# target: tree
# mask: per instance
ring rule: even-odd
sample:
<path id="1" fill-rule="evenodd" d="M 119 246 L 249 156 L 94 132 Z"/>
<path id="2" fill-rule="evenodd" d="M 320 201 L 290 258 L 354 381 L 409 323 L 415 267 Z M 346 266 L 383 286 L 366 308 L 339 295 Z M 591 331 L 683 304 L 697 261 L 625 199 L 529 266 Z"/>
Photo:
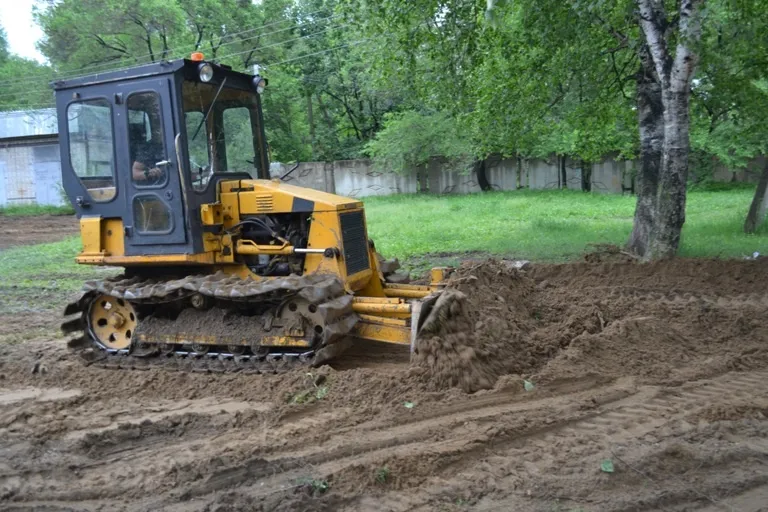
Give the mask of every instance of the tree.
<path id="1" fill-rule="evenodd" d="M 0 27 L 0 63 L 4 62 L 8 59 L 9 55 L 9 51 L 6 32 L 5 32 L 4 28 Z"/>
<path id="2" fill-rule="evenodd" d="M 471 121 L 474 147 L 480 156 L 496 151 L 509 155 L 566 154 L 589 162 L 612 150 L 626 156 L 639 155 L 638 196 L 634 225 L 627 247 L 645 259 L 666 258 L 676 254 L 684 221 L 692 127 L 701 126 L 705 111 L 717 129 L 694 141 L 711 156 L 728 141 L 730 162 L 741 161 L 759 149 L 740 131 L 748 126 L 746 115 L 737 115 L 715 56 L 759 69 L 755 64 L 765 59 L 762 31 L 766 2 L 758 0 L 710 0 L 704 10 L 705 0 L 619 0 L 612 2 L 585 0 L 520 0 L 512 1 L 431 0 L 367 2 L 360 0 L 346 0 L 352 11 L 358 10 L 357 22 L 372 36 L 388 33 L 394 42 L 373 62 L 411 79 L 414 88 L 429 106 L 451 112 L 454 117 Z M 692 80 L 699 62 L 708 73 L 696 86 Z M 757 106 L 757 95 L 742 96 L 736 104 Z M 750 47 L 741 42 L 741 32 L 761 42 Z M 627 138 L 630 129 L 636 134 Z"/>
<path id="3" fill-rule="evenodd" d="M 642 114 L 645 127 L 641 128 L 641 139 L 646 134 L 648 149 L 641 154 L 642 161 L 640 179 L 644 184 L 638 193 L 638 203 L 649 204 L 650 215 L 636 215 L 635 224 L 646 224 L 633 231 L 629 244 L 629 248 L 647 259 L 672 257 L 677 253 L 684 221 L 690 147 L 690 108 L 691 86 L 698 59 L 696 50 L 701 38 L 701 9 L 706 0 L 680 0 L 675 16 L 668 16 L 663 0 L 638 0 L 638 16 L 644 39 L 642 60 L 644 80 L 651 82 L 643 92 L 642 102 L 647 111 Z M 660 157 L 660 163 L 651 160 Z M 659 118 L 659 105 L 663 114 Z"/>
<path id="4" fill-rule="evenodd" d="M 396 114 L 389 114 L 385 117 L 384 128 L 366 147 L 367 152 L 383 168 L 403 173 L 411 172 L 417 167 L 427 164 L 431 157 L 439 156 L 446 158 L 457 170 L 465 170 L 471 162 L 471 145 L 461 132 L 456 122 L 446 113 L 432 112 L 424 113 L 412 111 L 408 111 Z"/>

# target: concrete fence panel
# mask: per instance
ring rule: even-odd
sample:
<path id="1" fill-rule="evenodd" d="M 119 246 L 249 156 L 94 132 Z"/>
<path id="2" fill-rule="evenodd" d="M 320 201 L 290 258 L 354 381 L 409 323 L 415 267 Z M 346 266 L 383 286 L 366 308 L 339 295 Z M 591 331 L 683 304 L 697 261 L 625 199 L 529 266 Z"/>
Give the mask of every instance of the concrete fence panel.
<path id="1" fill-rule="evenodd" d="M 492 189 L 506 191 L 517 189 L 517 184 L 518 164 L 516 160 L 512 159 L 503 159 L 489 164 L 486 168 L 486 177 Z"/>
<path id="2" fill-rule="evenodd" d="M 325 162 L 300 162 L 298 167 L 285 177 L 283 181 L 289 184 L 302 187 L 310 188 L 326 192 L 333 192 L 333 175 L 327 171 Z M 278 167 L 273 165 L 270 170 L 273 177 L 283 176 L 290 171 L 296 165 L 281 164 Z"/>
<path id="3" fill-rule="evenodd" d="M 582 190 L 582 170 L 580 166 L 577 167 L 573 166 L 566 165 L 566 188 L 573 190 Z"/>
<path id="4" fill-rule="evenodd" d="M 545 160 L 537 159 L 528 161 L 528 187 L 531 189 L 557 189 L 560 183 L 559 170 L 556 164 Z"/>
<path id="5" fill-rule="evenodd" d="M 367 160 L 346 160 L 333 162 L 333 173 L 336 193 L 342 196 L 358 198 L 367 196 L 416 193 L 419 191 L 418 179 L 415 173 L 405 174 L 400 174 L 393 172 L 385 172 L 375 169 L 371 161 Z"/>
<path id="6" fill-rule="evenodd" d="M 434 194 L 465 194 L 478 192 L 482 192 L 474 172 L 460 172 L 446 169 L 447 165 L 444 159 L 436 158 L 432 158 L 428 165 L 428 173 L 429 193 Z"/>
<path id="7" fill-rule="evenodd" d="M 621 193 L 622 176 L 621 171 L 618 167 L 618 162 L 611 160 L 592 164 L 591 179 L 592 191 L 599 193 Z"/>

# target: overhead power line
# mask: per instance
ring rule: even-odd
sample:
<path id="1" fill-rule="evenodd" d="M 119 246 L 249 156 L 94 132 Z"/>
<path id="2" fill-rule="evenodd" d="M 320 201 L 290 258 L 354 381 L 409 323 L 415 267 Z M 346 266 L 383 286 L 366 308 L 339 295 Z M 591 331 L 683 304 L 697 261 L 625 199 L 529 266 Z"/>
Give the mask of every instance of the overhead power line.
<path id="1" fill-rule="evenodd" d="M 267 69 L 277 67 L 291 63 L 296 62 L 312 57 L 329 53 L 341 49 L 357 46 L 376 38 L 371 37 L 354 41 L 318 51 L 300 55 L 296 57 L 273 63 L 264 63 L 263 67 Z M 5 111 L 21 111 L 39 109 L 52 108 L 56 105 L 52 101 L 51 103 L 28 105 L 17 104 L 7 105 L 0 105 L 0 110 Z M 235 54 L 231 54 L 220 57 L 223 59 L 243 52 L 238 52 Z"/>
<path id="2" fill-rule="evenodd" d="M 115 68 L 113 63 L 104 63 L 78 68 L 75 75 L 54 74 L 53 80 L 65 80 L 97 73 L 118 71 L 153 62 L 152 58 L 163 54 L 183 56 L 195 50 L 195 44 L 190 44 L 136 57 L 130 57 L 131 65 Z M 221 47 L 239 43 L 260 37 L 264 37 L 284 32 L 308 25 L 334 19 L 342 16 L 337 14 L 327 17 L 303 22 L 278 30 L 266 33 L 259 33 L 245 38 L 222 43 Z M 282 23 L 294 21 L 287 19 L 278 21 L 265 25 L 230 34 L 224 36 L 229 38 L 259 30 Z M 0 81 L 0 86 L 11 84 L 39 83 L 38 80 L 23 78 Z M 322 11 L 316 11 L 306 16 L 310 16 Z M 90 73 L 82 73 L 87 70 Z"/>
<path id="3" fill-rule="evenodd" d="M 228 58 L 246 54 L 251 52 L 256 53 L 267 49 L 279 47 L 284 45 L 321 34 L 330 30 L 342 28 L 348 25 L 348 23 L 337 25 L 332 25 L 316 32 L 264 46 L 228 54 L 221 56 L 217 56 L 217 60 L 222 60 Z M 22 92 L 11 92 L 0 94 L 0 98 L 7 97 L 16 96 L 20 94 L 40 92 L 44 92 L 49 89 L 47 86 L 29 89 Z M 110 72 L 130 69 L 134 66 L 114 70 L 110 70 Z M 66 78 L 58 78 L 54 80 L 63 80 Z M 77 77 L 71 77 L 69 79 L 79 78 Z M 88 74 L 80 76 L 90 76 Z M 35 83 L 39 83 L 39 80 Z"/>
<path id="4" fill-rule="evenodd" d="M 331 48 L 290 59 L 271 64 L 265 64 L 262 66 L 268 69 L 271 67 L 277 67 L 295 61 L 302 60 L 306 58 L 331 52 L 335 50 L 358 45 L 371 40 L 375 38 L 368 38 L 360 40 L 341 45 Z"/>

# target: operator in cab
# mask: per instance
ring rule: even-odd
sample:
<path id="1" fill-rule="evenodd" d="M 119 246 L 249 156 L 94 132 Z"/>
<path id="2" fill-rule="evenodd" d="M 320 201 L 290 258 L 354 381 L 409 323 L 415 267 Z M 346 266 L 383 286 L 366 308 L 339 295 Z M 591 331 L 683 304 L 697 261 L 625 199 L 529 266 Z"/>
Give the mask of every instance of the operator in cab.
<path id="1" fill-rule="evenodd" d="M 129 146 L 131 151 L 132 167 L 132 177 L 135 183 L 145 186 L 160 184 L 165 181 L 165 171 L 162 165 L 156 165 L 165 161 L 165 152 L 162 140 L 161 125 L 158 106 L 151 101 L 137 102 L 132 111 L 140 115 L 142 122 L 129 124 Z"/>

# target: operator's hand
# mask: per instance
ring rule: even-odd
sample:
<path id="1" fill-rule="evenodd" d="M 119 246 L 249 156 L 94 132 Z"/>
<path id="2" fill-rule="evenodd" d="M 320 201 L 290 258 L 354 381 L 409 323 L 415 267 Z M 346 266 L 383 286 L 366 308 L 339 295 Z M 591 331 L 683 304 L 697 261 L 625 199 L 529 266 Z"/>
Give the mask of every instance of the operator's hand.
<path id="1" fill-rule="evenodd" d="M 148 178 L 153 179 L 161 177 L 163 172 L 160 168 L 156 167 L 151 169 L 148 172 Z"/>

